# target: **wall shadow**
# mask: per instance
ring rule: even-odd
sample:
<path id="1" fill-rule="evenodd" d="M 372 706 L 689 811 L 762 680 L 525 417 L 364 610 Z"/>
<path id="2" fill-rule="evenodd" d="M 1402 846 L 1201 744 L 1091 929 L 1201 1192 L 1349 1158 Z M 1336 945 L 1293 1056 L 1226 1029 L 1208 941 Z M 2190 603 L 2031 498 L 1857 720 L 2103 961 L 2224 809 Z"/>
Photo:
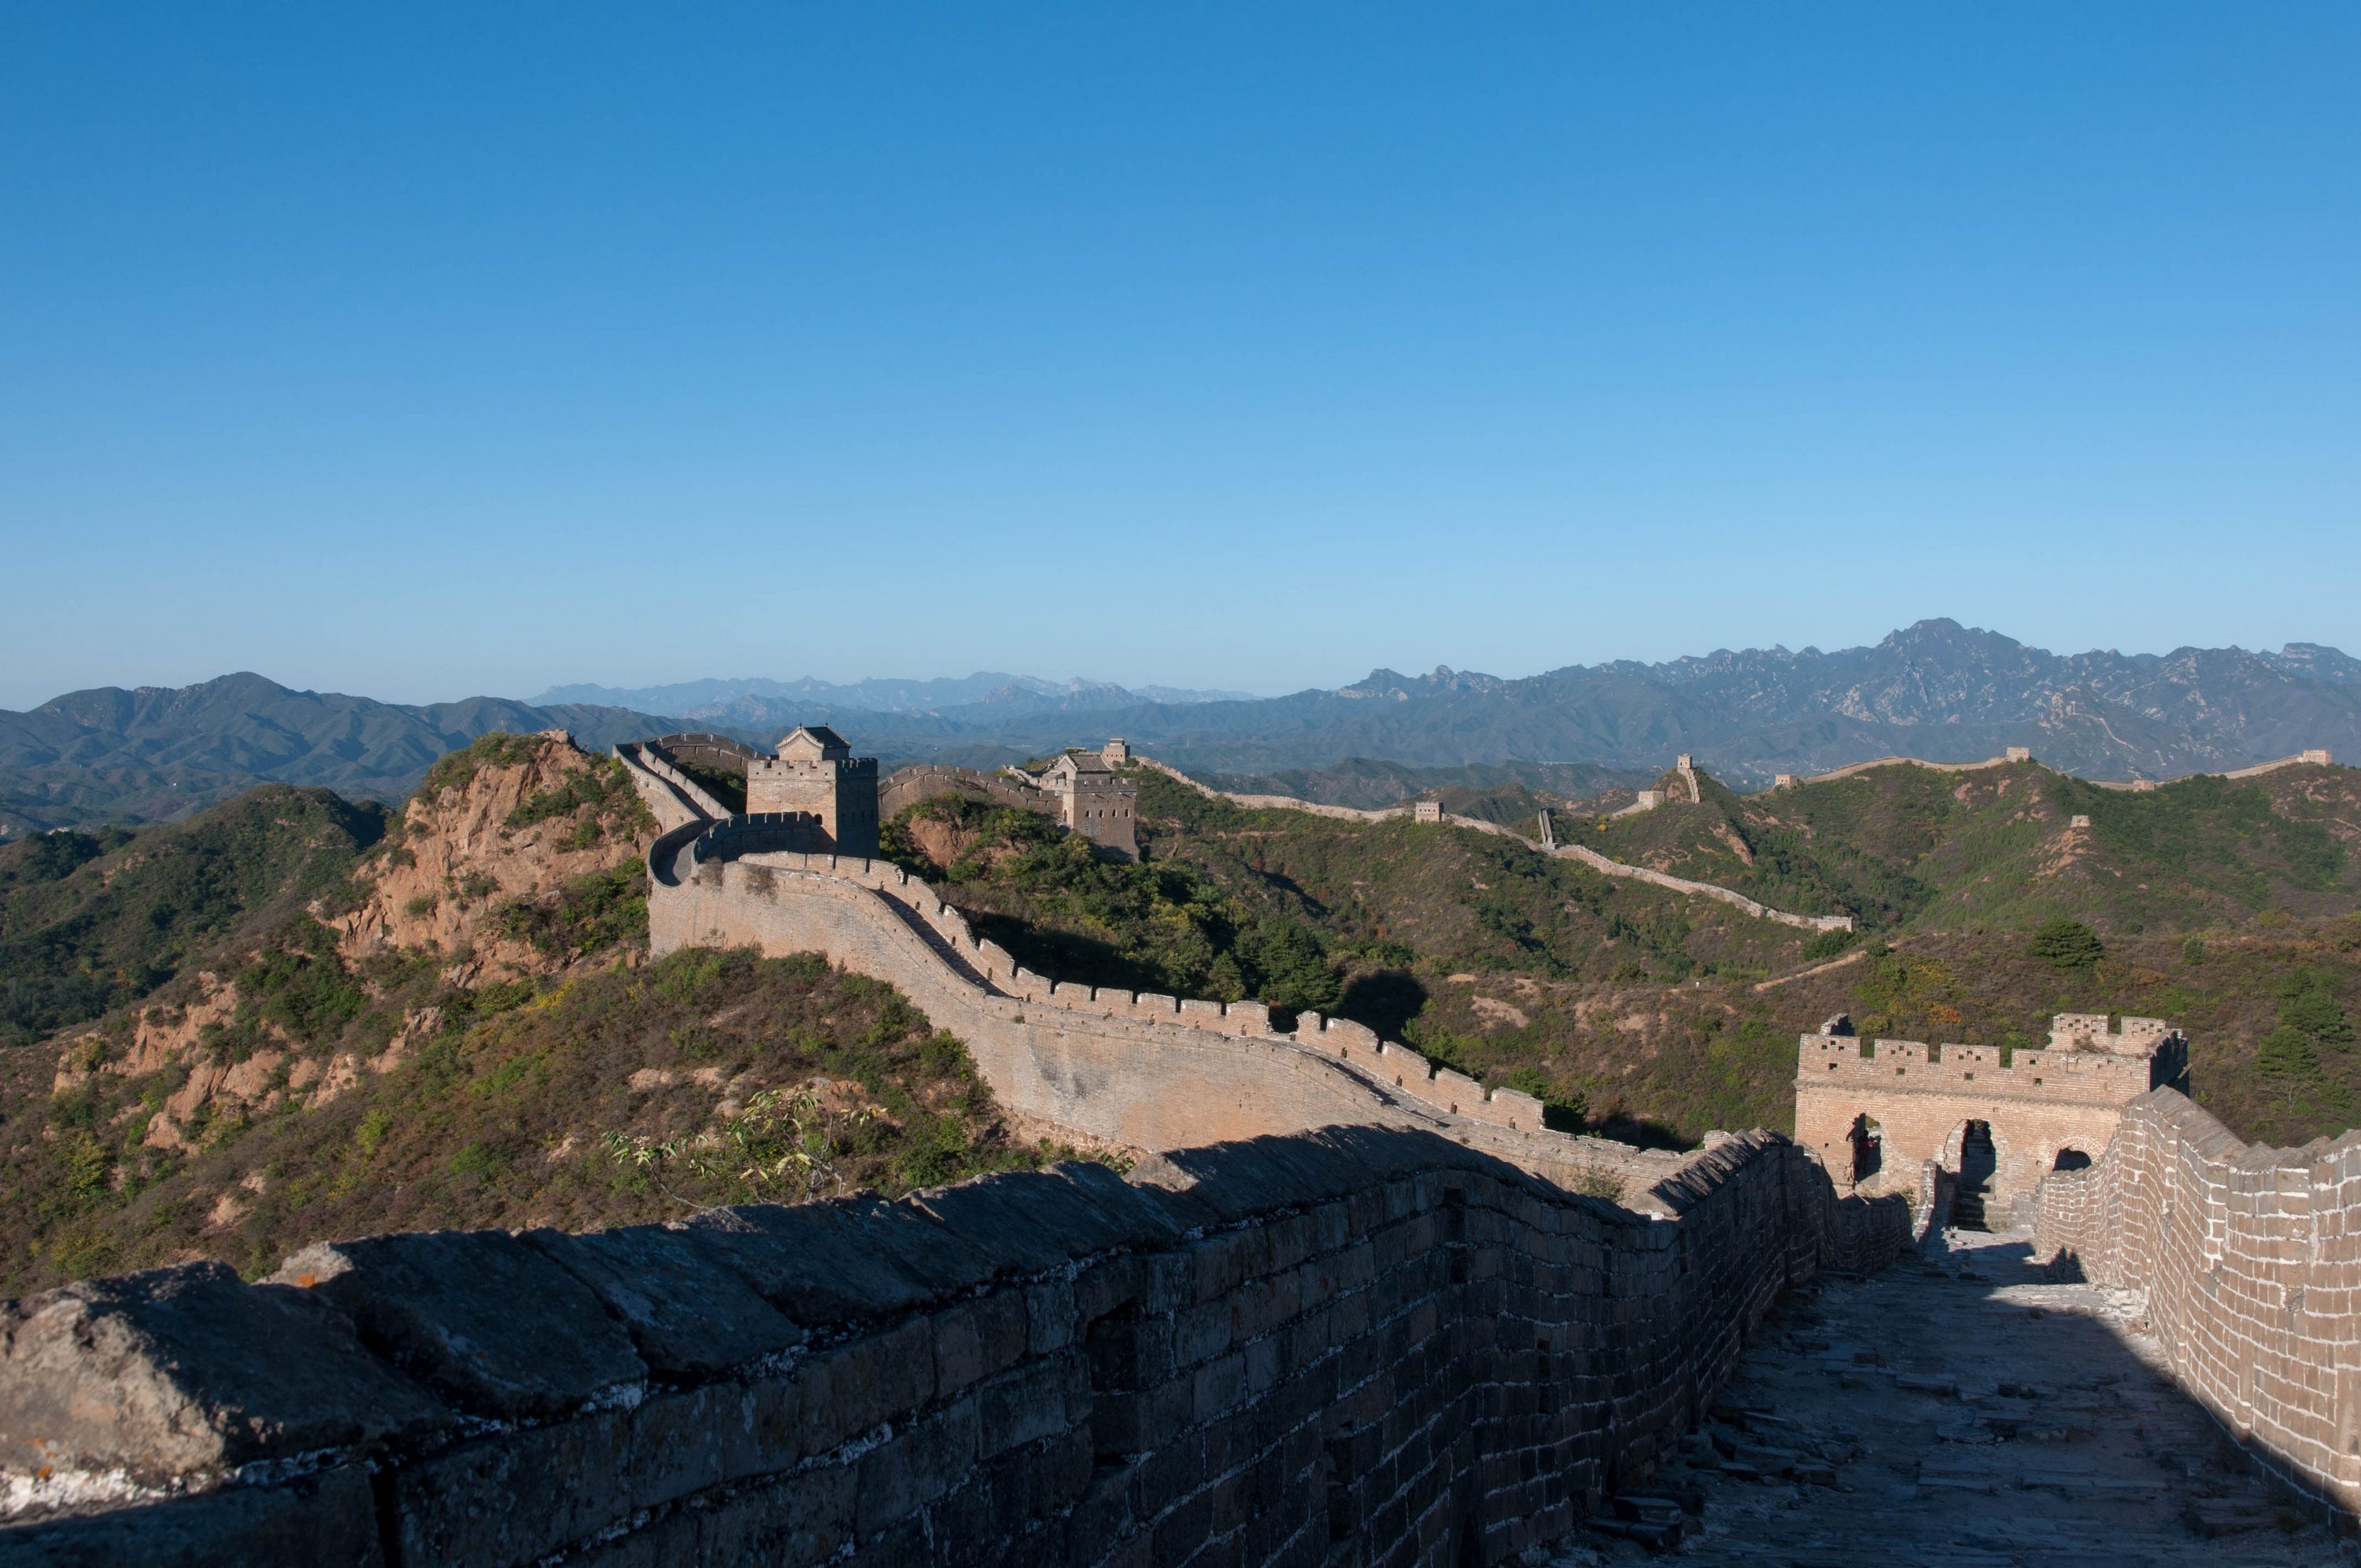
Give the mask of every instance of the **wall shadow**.
<path id="1" fill-rule="evenodd" d="M 1400 970 L 1387 970 L 1359 976 L 1349 982 L 1336 1009 L 1336 1015 L 1367 1025 L 1388 1040 L 1401 1040 L 1408 1023 L 1422 1010 L 1432 995 L 1427 986 L 1411 972 Z"/>

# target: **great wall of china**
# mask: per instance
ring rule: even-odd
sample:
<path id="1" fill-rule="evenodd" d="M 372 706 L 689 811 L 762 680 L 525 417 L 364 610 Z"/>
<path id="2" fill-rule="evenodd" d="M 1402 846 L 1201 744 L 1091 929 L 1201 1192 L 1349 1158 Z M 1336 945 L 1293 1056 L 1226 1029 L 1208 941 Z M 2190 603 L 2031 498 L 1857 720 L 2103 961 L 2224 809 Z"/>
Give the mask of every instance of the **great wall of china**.
<path id="1" fill-rule="evenodd" d="M 649 853 L 651 940 L 817 952 L 894 984 L 967 1045 L 1002 1103 L 1042 1123 L 1144 1151 L 1127 1178 L 1074 1164 L 912 1195 L 714 1211 L 680 1223 L 591 1234 L 435 1233 L 309 1246 L 256 1286 L 211 1263 L 78 1284 L 6 1306 L 0 1330 L 0 1481 L 22 1523 L 0 1531 L 5 1563 L 290 1562 L 652 1564 L 670 1562 L 1496 1564 L 1532 1552 L 1697 1453 L 1699 1423 L 1779 1420 L 1716 1401 L 1782 1294 L 1881 1266 L 1939 1224 L 1961 1152 L 1935 1135 L 1960 1113 L 2021 1144 L 2004 1175 L 2057 1266 L 2138 1290 L 2179 1383 L 2297 1497 L 2349 1519 L 2361 1508 L 2361 1134 L 2290 1152 L 2246 1148 L 2172 1089 L 2145 1089 L 2171 1040 L 2161 1022 L 2061 1015 L 2052 1049 L 1985 1063 L 1974 1047 L 1860 1041 L 1830 1026 L 1798 1045 L 1798 1136 L 1714 1134 L 1690 1154 L 1649 1153 L 1544 1128 L 1538 1102 L 1444 1071 L 1352 1023 L 1307 1015 L 1277 1033 L 1266 1009 L 1069 986 L 1022 970 L 923 882 L 877 860 L 807 850 L 815 813 L 732 815 L 655 746 L 618 750 L 664 830 Z M 1857 1102 L 1888 1122 L 1887 1196 L 1823 1148 Z M 2071 1123 L 2028 1135 L 2022 1118 L 2070 1102 Z"/>
<path id="2" fill-rule="evenodd" d="M 1636 881 L 1729 905 L 1752 916 L 1814 931 L 1853 929 L 1855 920 L 1850 916 L 1806 916 L 1773 909 L 1730 889 L 1620 861 L 1580 845 L 1557 843 L 1547 838 L 1539 844 L 1498 823 L 1441 811 L 1431 803 L 1409 802 L 1391 807 L 1367 809 L 1323 805 L 1281 795 L 1246 794 L 1213 789 L 1163 763 L 1144 758 L 1134 758 L 1141 766 L 1159 772 L 1206 797 L 1224 800 L 1246 808 L 1293 810 L 1340 820 L 1372 822 L 1402 818 L 1444 823 L 1506 839 L 1552 857 L 1574 861 L 1610 878 Z M 1659 792 L 1646 791 L 1642 801 L 1613 815 L 1656 809 Z M 1701 800 L 1693 773 L 1686 773 L 1692 801 Z M 1433 807 L 1422 816 L 1421 805 Z M 1685 771 L 1688 758 L 1680 759 Z"/>

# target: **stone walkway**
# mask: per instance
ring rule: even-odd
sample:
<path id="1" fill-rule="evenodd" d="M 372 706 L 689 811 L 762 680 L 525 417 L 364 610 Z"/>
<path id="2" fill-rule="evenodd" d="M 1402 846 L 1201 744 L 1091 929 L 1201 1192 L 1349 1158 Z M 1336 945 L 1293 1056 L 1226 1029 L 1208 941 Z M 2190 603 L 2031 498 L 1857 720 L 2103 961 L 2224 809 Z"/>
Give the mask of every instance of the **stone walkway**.
<path id="1" fill-rule="evenodd" d="M 1622 1501 L 1639 1535 L 1679 1514 L 1681 1540 L 1667 1555 L 1587 1529 L 1559 1565 L 1675 1560 L 1686 1563 L 1861 1568 L 2248 1563 L 2282 1568 L 2361 1563 L 2351 1548 L 2279 1508 L 2213 1422 L 2153 1365 L 2161 1350 L 2140 1328 L 2141 1298 L 2100 1287 L 2053 1283 L 2030 1263 L 2026 1235 L 1946 1233 L 1926 1254 L 1862 1282 L 1835 1281 L 1784 1302 L 1686 1455 Z"/>

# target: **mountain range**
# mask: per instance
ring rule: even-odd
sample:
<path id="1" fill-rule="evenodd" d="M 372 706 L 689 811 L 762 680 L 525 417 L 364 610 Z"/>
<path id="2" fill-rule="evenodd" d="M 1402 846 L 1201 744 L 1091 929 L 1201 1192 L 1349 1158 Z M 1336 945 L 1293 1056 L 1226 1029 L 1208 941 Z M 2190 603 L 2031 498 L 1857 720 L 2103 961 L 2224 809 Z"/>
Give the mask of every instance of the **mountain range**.
<path id="1" fill-rule="evenodd" d="M 1152 686 L 1135 688 L 1077 677 L 1062 682 L 997 672 L 980 672 L 967 676 L 917 680 L 876 678 L 839 685 L 807 677 L 794 681 L 711 678 L 644 688 L 615 688 L 588 684 L 555 686 L 531 700 L 536 705 L 585 705 L 618 707 L 688 719 L 764 728 L 784 721 L 791 725 L 818 707 L 832 711 L 935 714 L 954 707 L 983 707 L 1002 712 L 1080 710 L 1128 707 L 1146 704 L 1191 704 L 1226 700 L 1254 701 L 1252 693 Z"/>
<path id="2" fill-rule="evenodd" d="M 2160 778 L 2233 768 L 2315 747 L 2361 755 L 2361 661 L 2320 644 L 2291 643 L 2278 652 L 2184 648 L 2165 654 L 2055 653 L 1949 620 L 1927 620 L 1851 650 L 1727 650 L 1656 663 L 1620 661 L 1513 678 L 1442 668 L 1420 676 L 1380 668 L 1349 685 L 1266 699 L 1093 707 L 1088 731 L 1078 731 L 1071 710 L 1001 710 L 979 704 L 873 715 L 830 707 L 823 717 L 877 754 L 993 764 L 1107 732 L 1189 769 L 1246 775 L 1330 767 L 1356 757 L 1425 767 L 1580 762 L 1653 773 L 1682 751 L 1739 784 L 1766 784 L 1776 772 L 1809 773 L 1892 753 L 1944 761 L 1981 761 L 2019 744 L 2062 770 L 2102 778 Z"/>
<path id="3" fill-rule="evenodd" d="M 350 795 L 399 800 L 437 756 L 489 730 L 567 729 L 586 747 L 693 726 L 767 743 L 796 722 L 828 722 L 888 766 L 920 759 L 990 766 L 1117 734 L 1175 766 L 1233 776 L 1332 770 L 1356 758 L 1417 769 L 1579 764 L 1652 776 L 1680 751 L 1741 785 L 1891 754 L 1975 762 L 2018 744 L 2061 770 L 2101 778 L 2164 778 L 2233 768 L 2317 747 L 2361 758 L 2361 661 L 2321 644 L 2291 643 L 2276 652 L 2186 647 L 2165 654 L 2055 653 L 1947 620 L 1929 620 L 1855 649 L 1722 651 L 1656 663 L 1619 661 L 1513 679 L 1443 668 L 1417 676 L 1382 668 L 1345 687 L 1267 698 L 982 673 L 960 679 L 848 683 L 713 680 L 641 689 L 560 685 L 530 703 L 487 696 L 419 707 L 291 689 L 247 673 L 183 688 L 95 689 L 64 696 L 27 713 L 0 712 L 0 834 L 97 820 L 170 818 L 265 781 L 326 785 Z"/>
<path id="4" fill-rule="evenodd" d="M 425 706 L 391 705 L 363 696 L 291 690 L 256 674 L 239 673 L 186 687 L 98 688 L 68 694 L 28 712 L 0 711 L 0 837 L 101 820 L 172 819 L 268 782 L 331 787 L 350 797 L 397 801 L 407 795 L 434 760 L 487 732 L 566 729 L 584 746 L 597 747 L 675 728 L 666 718 L 624 709 L 576 704 L 539 706 L 488 696 Z"/>

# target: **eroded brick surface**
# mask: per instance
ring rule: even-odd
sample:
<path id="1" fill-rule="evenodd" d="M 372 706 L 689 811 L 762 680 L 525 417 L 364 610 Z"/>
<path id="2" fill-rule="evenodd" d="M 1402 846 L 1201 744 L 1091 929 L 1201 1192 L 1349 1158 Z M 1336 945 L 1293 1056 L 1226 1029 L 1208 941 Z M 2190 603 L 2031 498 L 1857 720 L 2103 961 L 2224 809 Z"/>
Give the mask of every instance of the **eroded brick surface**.
<path id="1" fill-rule="evenodd" d="M 1157 1563 L 1496 1563 L 1560 1539 L 1616 1482 L 1669 1456 L 1735 1364 L 1748 1332 L 1782 1291 L 1829 1263 L 1872 1264 L 1907 1245 L 1902 1206 L 1837 1200 L 1816 1164 L 1773 1135 L 1722 1139 L 1658 1185 L 1647 1215 L 1551 1188 L 1513 1167 L 1424 1133 L 1352 1127 L 1176 1155 L 1126 1184 L 1081 1167 L 993 1178 L 907 1201 L 741 1210 L 694 1227 L 580 1241 L 449 1234 L 313 1249 L 294 1271 L 364 1324 L 377 1354 L 507 1394 L 520 1387 L 538 1333 L 561 1368 L 601 1343 L 590 1373 L 619 1366 L 628 1337 L 664 1350 L 626 1384 L 535 1382 L 533 1418 L 370 1447 L 374 1508 L 357 1511 L 350 1492 L 273 1482 L 0 1533 L 0 1561 L 137 1561 L 139 1544 L 253 1528 L 329 1535 L 335 1556 L 489 1565 L 541 1562 Z M 749 1359 L 715 1365 L 731 1343 Z"/>

